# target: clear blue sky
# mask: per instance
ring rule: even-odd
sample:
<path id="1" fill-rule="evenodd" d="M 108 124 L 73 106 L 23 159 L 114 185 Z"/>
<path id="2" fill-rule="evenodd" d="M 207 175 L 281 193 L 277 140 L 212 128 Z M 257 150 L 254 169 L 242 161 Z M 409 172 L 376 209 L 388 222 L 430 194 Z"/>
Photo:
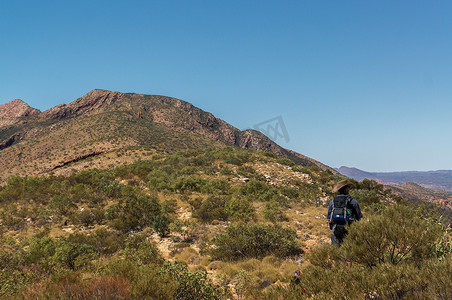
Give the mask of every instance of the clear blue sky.
<path id="1" fill-rule="evenodd" d="M 188 101 L 241 129 L 245 129 L 281 115 L 291 141 L 277 139 L 279 144 L 335 167 L 346 165 L 370 171 L 390 171 L 452 169 L 452 29 L 452 1 L 231 1 L 14 1 L 0 0 L 0 104 L 19 98 L 36 108 L 45 110 L 62 103 L 68 103 L 96 88 L 125 92 L 167 95 Z"/>

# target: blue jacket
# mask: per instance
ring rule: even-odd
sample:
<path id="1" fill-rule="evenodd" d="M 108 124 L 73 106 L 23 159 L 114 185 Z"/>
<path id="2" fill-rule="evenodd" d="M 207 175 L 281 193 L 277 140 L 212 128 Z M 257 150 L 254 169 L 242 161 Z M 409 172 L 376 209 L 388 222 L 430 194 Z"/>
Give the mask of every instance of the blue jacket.
<path id="1" fill-rule="evenodd" d="M 355 199 L 351 199 L 350 203 L 349 201 L 349 207 L 347 208 L 351 209 L 353 216 L 355 220 L 359 221 L 363 216 L 358 203 Z M 333 200 L 331 200 L 328 207 L 328 212 L 327 217 L 332 214 L 331 213 L 333 205 Z"/>

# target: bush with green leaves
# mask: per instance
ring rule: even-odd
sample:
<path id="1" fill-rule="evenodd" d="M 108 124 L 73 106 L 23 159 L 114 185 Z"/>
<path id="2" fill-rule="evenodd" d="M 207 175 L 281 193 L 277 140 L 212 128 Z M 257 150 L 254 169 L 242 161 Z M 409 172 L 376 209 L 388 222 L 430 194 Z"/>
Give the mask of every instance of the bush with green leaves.
<path id="1" fill-rule="evenodd" d="M 228 180 L 222 179 L 211 179 L 206 182 L 201 188 L 201 192 L 205 194 L 216 195 L 223 195 L 228 194 L 229 190 L 230 190 L 231 186 Z"/>
<path id="2" fill-rule="evenodd" d="M 217 236 L 213 241 L 216 247 L 212 252 L 212 256 L 217 259 L 224 260 L 236 260 L 246 258 L 262 258 L 268 255 L 273 255 L 277 257 L 284 257 L 298 255 L 304 253 L 297 240 L 296 232 L 290 228 L 284 228 L 278 225 L 267 225 L 259 224 L 245 225 L 244 224 L 227 226 L 226 232 Z"/>
<path id="3" fill-rule="evenodd" d="M 270 201 L 266 203 L 262 212 L 264 219 L 273 222 L 283 221 L 287 221 L 288 219 L 281 209 L 279 203 L 275 201 Z"/>
<path id="4" fill-rule="evenodd" d="M 312 265 L 321 267 L 325 269 L 330 269 L 334 266 L 337 266 L 337 263 L 344 260 L 343 256 L 342 249 L 334 245 L 322 243 L 314 246 L 311 250 L 307 255 L 307 258 Z"/>
<path id="5" fill-rule="evenodd" d="M 25 225 L 25 220 L 24 222 L 25 217 L 27 217 L 28 212 L 26 207 L 19 208 L 16 204 L 12 203 L 10 204 L 5 206 L 3 210 L 1 211 L 0 216 L 1 220 L 1 224 L 5 227 L 12 230 L 18 230 L 24 227 Z"/>
<path id="6" fill-rule="evenodd" d="M 174 299 L 191 299 L 195 300 L 200 299 L 221 299 L 226 295 L 225 290 L 216 285 L 213 284 L 205 272 L 191 272 L 186 266 L 171 262 L 164 264 L 160 270 L 161 274 L 167 275 L 179 285 L 174 295 Z"/>
<path id="7" fill-rule="evenodd" d="M 147 196 L 149 195 L 135 193 L 132 188 L 126 199 L 107 209 L 106 214 L 106 218 L 110 220 L 111 226 L 119 230 L 127 232 L 133 230 L 142 229 L 148 226 L 152 226 L 155 217 L 161 214 L 161 206 L 157 196 Z"/>
<path id="8" fill-rule="evenodd" d="M 108 180 L 103 181 L 100 187 L 101 192 L 104 194 L 108 197 L 113 198 L 117 198 L 121 196 L 122 192 L 122 190 L 125 186 L 121 183 L 115 180 L 111 180 L 107 179 Z"/>
<path id="9" fill-rule="evenodd" d="M 354 189 L 350 191 L 350 195 L 353 199 L 357 200 L 360 205 L 363 206 L 369 205 L 375 203 L 380 203 L 380 198 L 376 192 L 372 190 L 362 189 Z"/>
<path id="10" fill-rule="evenodd" d="M 248 222 L 255 219 L 255 210 L 252 204 L 249 200 L 238 197 L 234 197 L 230 199 L 225 203 L 225 211 L 231 221 L 236 222 Z"/>
<path id="11" fill-rule="evenodd" d="M 191 176 L 187 177 L 179 177 L 176 179 L 174 187 L 176 191 L 183 192 L 201 192 L 202 188 L 206 185 L 207 181 L 207 180 L 204 179 L 199 177 L 194 176 Z"/>
<path id="12" fill-rule="evenodd" d="M 300 191 L 296 188 L 287 186 L 283 186 L 279 188 L 279 190 L 282 195 L 291 199 L 297 199 L 300 195 Z"/>
<path id="13" fill-rule="evenodd" d="M 441 228 L 441 223 L 433 218 L 425 218 L 426 211 L 421 208 L 416 208 L 410 205 L 395 205 L 385 209 L 381 214 L 371 215 L 368 217 L 368 221 L 354 222 L 350 228 L 349 233 L 342 246 L 347 258 L 358 263 L 371 267 L 378 264 L 387 263 L 397 264 L 406 260 L 417 261 L 428 258 L 433 256 L 435 252 L 435 246 L 442 233 Z"/>
<path id="14" fill-rule="evenodd" d="M 291 160 L 287 158 L 279 158 L 276 160 L 279 164 L 286 165 L 291 167 L 295 166 L 295 163 Z"/>
<path id="15" fill-rule="evenodd" d="M 58 266 L 63 268 L 67 268 L 71 270 L 77 270 L 87 265 L 95 256 L 95 248 L 86 244 L 82 244 L 71 242 L 68 238 L 61 237 L 56 241 L 48 237 L 44 237 L 42 238 L 33 238 L 30 242 L 30 244 L 25 254 L 24 263 L 29 264 L 34 263 L 40 265 L 44 270 L 51 271 L 54 266 Z"/>
<path id="16" fill-rule="evenodd" d="M 228 219 L 228 215 L 225 210 L 226 198 L 223 196 L 210 196 L 199 205 L 197 209 L 195 209 L 193 216 L 200 219 L 203 222 L 208 223 L 217 220 L 225 221 Z"/>
<path id="17" fill-rule="evenodd" d="M 106 255 L 113 254 L 125 247 L 125 235 L 121 234 L 117 231 L 113 230 L 108 230 L 105 228 L 99 228 L 89 235 L 82 233 L 76 233 L 72 234 L 67 238 L 71 242 L 81 244 L 86 244 L 92 246 L 95 250 L 98 255 Z"/>
<path id="18" fill-rule="evenodd" d="M 59 214 L 61 215 L 65 215 L 72 209 L 77 208 L 77 206 L 69 196 L 64 194 L 58 194 L 51 199 L 50 204 L 50 208 L 54 210 Z"/>
<path id="19" fill-rule="evenodd" d="M 161 214 L 155 216 L 152 225 L 152 227 L 157 234 L 161 237 L 166 237 L 169 233 L 170 229 L 169 228 L 171 221 L 166 214 L 162 213 L 159 213 Z"/>
<path id="20" fill-rule="evenodd" d="M 54 262 L 64 267 L 68 268 L 72 270 L 77 270 L 82 268 L 88 265 L 91 260 L 96 256 L 96 252 L 94 247 L 86 244 L 82 244 L 74 243 L 63 237 L 60 237 L 56 243 L 55 248 L 55 252 L 52 258 Z"/>
<path id="21" fill-rule="evenodd" d="M 225 147 L 219 151 L 214 154 L 214 157 L 221 159 L 226 163 L 235 165 L 240 166 L 252 160 L 252 153 L 253 152 L 240 149 L 229 147 Z"/>
<path id="22" fill-rule="evenodd" d="M 271 199 L 275 194 L 278 194 L 278 191 L 276 189 L 272 188 L 264 182 L 253 179 L 249 180 L 245 185 L 240 188 L 240 194 L 244 196 L 250 200 L 251 201 L 267 201 Z"/>
<path id="23" fill-rule="evenodd" d="M 147 236 L 143 234 L 133 234 L 125 240 L 125 247 L 123 252 L 126 258 L 136 263 L 141 265 L 154 264 L 160 265 L 165 261 L 154 243 L 148 240 Z"/>
<path id="24" fill-rule="evenodd" d="M 47 265 L 50 264 L 49 259 L 55 254 L 55 250 L 56 246 L 54 240 L 49 237 L 44 237 L 42 238 L 32 238 L 26 251 L 24 260 L 25 264 L 32 264 L 30 263 Z"/>
<path id="25" fill-rule="evenodd" d="M 172 184 L 173 180 L 174 180 L 173 176 L 172 176 L 163 170 L 161 169 L 155 169 L 148 174 L 147 181 L 148 179 L 147 185 L 150 190 L 160 191 L 165 189 L 169 190 L 173 189 Z"/>
<path id="26" fill-rule="evenodd" d="M 299 189 L 299 193 L 300 197 L 301 198 L 309 203 L 313 203 L 317 201 L 323 194 L 322 190 L 317 185 L 306 183 L 305 182 L 300 185 Z"/>
<path id="27" fill-rule="evenodd" d="M 130 281 L 130 298 L 133 299 L 161 299 L 159 300 L 173 299 L 178 287 L 178 283 L 165 274 L 161 274 L 159 271 L 159 266 L 154 264 L 141 264 L 129 259 L 116 259 L 109 262 L 105 267 L 102 273 L 105 275 L 114 276 L 122 276 L 126 278 Z"/>

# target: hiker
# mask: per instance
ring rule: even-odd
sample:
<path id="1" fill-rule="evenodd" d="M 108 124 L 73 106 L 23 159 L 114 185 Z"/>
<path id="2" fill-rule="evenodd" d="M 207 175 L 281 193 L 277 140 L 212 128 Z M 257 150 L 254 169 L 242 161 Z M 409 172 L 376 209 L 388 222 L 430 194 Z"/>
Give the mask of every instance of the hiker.
<path id="1" fill-rule="evenodd" d="M 349 192 L 352 185 L 346 180 L 342 180 L 337 183 L 333 190 L 337 194 L 333 200 L 329 203 L 328 212 L 328 218 L 330 227 L 333 231 L 332 233 L 331 240 L 332 244 L 341 245 L 343 241 L 343 239 L 347 234 L 346 223 L 351 224 L 354 220 L 359 221 L 363 216 L 359 207 L 358 202 L 350 197 Z"/>

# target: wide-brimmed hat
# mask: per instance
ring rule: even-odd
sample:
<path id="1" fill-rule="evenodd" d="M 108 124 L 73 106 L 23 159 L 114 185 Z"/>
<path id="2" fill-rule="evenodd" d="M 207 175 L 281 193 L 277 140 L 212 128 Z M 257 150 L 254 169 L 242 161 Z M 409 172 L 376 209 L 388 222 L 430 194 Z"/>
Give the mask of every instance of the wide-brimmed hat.
<path id="1" fill-rule="evenodd" d="M 342 180 L 338 182 L 335 186 L 333 190 L 333 192 L 337 192 L 342 188 L 347 186 L 351 186 L 352 184 L 346 180 Z"/>

